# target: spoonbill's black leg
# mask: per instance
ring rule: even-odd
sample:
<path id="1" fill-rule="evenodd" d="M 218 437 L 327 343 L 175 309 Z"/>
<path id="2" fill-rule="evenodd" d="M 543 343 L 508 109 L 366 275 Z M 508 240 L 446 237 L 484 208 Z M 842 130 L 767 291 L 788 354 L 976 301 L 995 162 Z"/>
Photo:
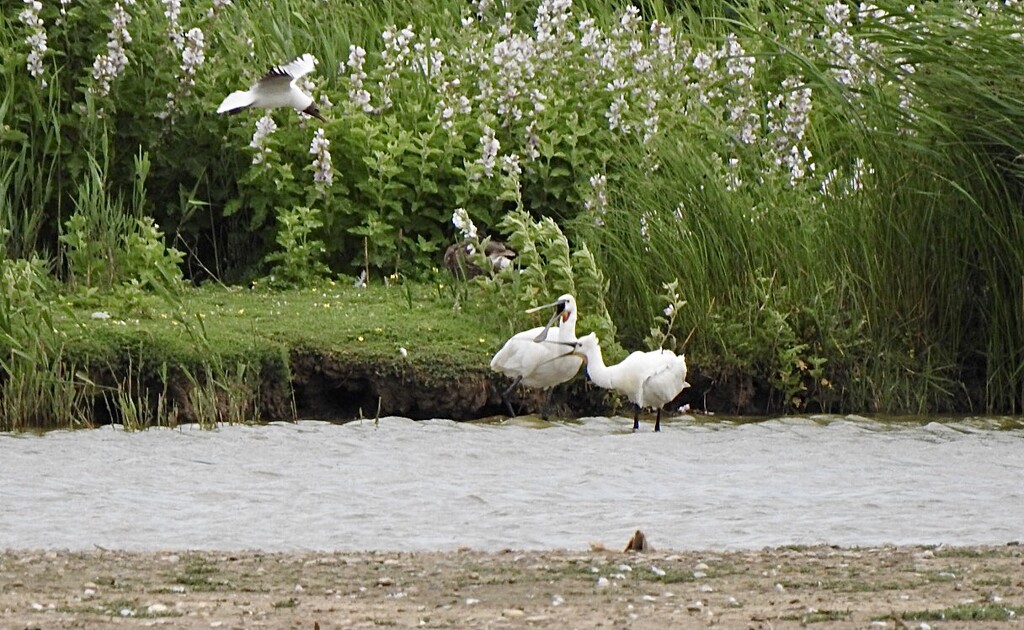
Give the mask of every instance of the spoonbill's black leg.
<path id="1" fill-rule="evenodd" d="M 521 380 L 521 376 L 516 378 L 512 384 L 502 393 L 502 397 L 511 418 L 517 415 L 514 410 L 510 400 L 510 396 L 512 392 Z"/>

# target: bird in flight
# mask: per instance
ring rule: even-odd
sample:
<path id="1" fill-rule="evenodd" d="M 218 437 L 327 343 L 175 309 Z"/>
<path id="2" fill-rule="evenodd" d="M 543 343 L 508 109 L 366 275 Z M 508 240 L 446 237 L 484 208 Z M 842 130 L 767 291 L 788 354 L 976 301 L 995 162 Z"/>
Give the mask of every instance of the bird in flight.
<path id="1" fill-rule="evenodd" d="M 289 107 L 317 118 L 323 122 L 327 122 L 318 109 L 313 98 L 296 85 L 299 79 L 312 71 L 318 62 L 313 55 L 306 53 L 287 64 L 273 67 L 249 89 L 233 92 L 226 97 L 217 109 L 217 113 L 225 113 L 234 114 L 251 107 L 270 109 L 281 107 Z"/>

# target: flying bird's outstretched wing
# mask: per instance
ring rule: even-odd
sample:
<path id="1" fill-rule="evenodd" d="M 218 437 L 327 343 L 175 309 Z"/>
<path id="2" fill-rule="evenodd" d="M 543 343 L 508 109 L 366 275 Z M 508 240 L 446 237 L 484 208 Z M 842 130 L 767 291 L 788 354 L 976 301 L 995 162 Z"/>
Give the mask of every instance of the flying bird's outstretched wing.
<path id="1" fill-rule="evenodd" d="M 218 114 L 226 112 L 234 114 L 252 105 L 255 100 L 251 91 L 246 90 L 244 91 L 236 91 L 228 95 L 222 102 L 217 110 Z"/>
<path id="2" fill-rule="evenodd" d="M 273 67 L 260 79 L 261 83 L 270 81 L 283 80 L 287 82 L 300 78 L 313 71 L 317 63 L 316 59 L 313 55 L 306 53 L 287 64 Z"/>

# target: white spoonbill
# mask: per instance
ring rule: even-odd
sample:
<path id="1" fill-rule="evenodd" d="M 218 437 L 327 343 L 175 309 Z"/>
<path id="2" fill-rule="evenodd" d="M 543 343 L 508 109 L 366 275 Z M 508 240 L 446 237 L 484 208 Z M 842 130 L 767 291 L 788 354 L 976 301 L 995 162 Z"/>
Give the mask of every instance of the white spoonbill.
<path id="1" fill-rule="evenodd" d="M 572 294 L 563 294 L 552 304 L 531 308 L 530 312 L 553 306 L 557 309 L 545 327 L 537 327 L 514 334 L 495 355 L 490 362 L 490 368 L 514 379 L 512 385 L 503 392 L 502 396 L 511 416 L 516 415 L 509 400 L 509 395 L 520 382 L 527 387 L 547 390 L 545 396 L 545 407 L 550 396 L 550 389 L 573 378 L 582 364 L 582 358 L 574 353 L 576 338 L 577 306 Z M 558 320 L 557 328 L 552 326 Z"/>
<path id="2" fill-rule="evenodd" d="M 318 62 L 313 55 L 306 53 L 285 65 L 273 67 L 248 90 L 233 92 L 225 98 L 217 109 L 217 113 L 225 113 L 234 114 L 250 107 L 266 108 L 289 107 L 317 118 L 323 122 L 327 122 L 316 106 L 312 97 L 297 86 L 297 80 L 311 72 Z"/>
<path id="3" fill-rule="evenodd" d="M 620 363 L 609 366 L 605 365 L 596 333 L 590 333 L 578 339 L 575 351 L 586 358 L 588 377 L 601 388 L 614 390 L 624 395 L 638 407 L 634 417 L 634 431 L 639 430 L 639 413 L 642 408 L 653 408 L 658 411 L 654 431 L 660 431 L 660 421 L 662 406 L 677 397 L 689 384 L 685 381 L 687 370 L 684 356 L 665 349 L 645 352 L 635 351 Z"/>

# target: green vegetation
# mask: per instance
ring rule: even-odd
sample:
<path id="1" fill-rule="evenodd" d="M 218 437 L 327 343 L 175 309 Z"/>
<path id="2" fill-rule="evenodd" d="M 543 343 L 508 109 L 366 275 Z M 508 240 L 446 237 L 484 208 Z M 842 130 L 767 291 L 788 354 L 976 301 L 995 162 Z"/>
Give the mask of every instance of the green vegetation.
<path id="1" fill-rule="evenodd" d="M 1024 607 L 1018 606 L 1004 606 L 996 604 L 980 603 L 976 604 L 963 604 L 939 610 L 908 611 L 899 615 L 899 619 L 905 621 L 999 621 L 1012 619 L 1024 614 Z"/>
<path id="2" fill-rule="evenodd" d="M 760 408 L 795 411 L 1019 413 L 1024 407 L 1024 220 L 1021 208 L 1024 108 L 1016 69 L 1024 15 L 1015 4 L 966 0 L 918 5 L 785 0 L 615 3 L 508 0 L 504 2 L 280 0 L 258 3 L 84 0 L 71 3 L 9 3 L 0 19 L 0 430 L 91 425 L 98 405 L 131 428 L 174 423 L 179 413 L 212 424 L 258 418 L 269 373 L 286 376 L 296 347 L 336 352 L 389 371 L 409 362 L 432 374 L 483 369 L 502 338 L 531 322 L 522 309 L 572 291 L 581 305 L 580 328 L 627 347 L 673 345 L 710 382 L 751 382 L 768 393 Z M 330 122 L 323 124 L 287 110 L 216 116 L 221 98 L 305 51 L 320 60 L 307 85 Z M 445 248 L 454 241 L 482 242 L 502 238 L 520 253 L 514 267 L 458 284 L 438 271 Z M 357 277 L 369 290 L 347 289 Z M 457 208 L 469 222 L 451 222 Z"/>
<path id="3" fill-rule="evenodd" d="M 849 620 L 852 613 L 848 610 L 819 610 L 799 615 L 782 615 L 779 620 L 794 621 L 798 621 L 803 625 L 828 622 L 833 621 L 842 621 Z"/>

